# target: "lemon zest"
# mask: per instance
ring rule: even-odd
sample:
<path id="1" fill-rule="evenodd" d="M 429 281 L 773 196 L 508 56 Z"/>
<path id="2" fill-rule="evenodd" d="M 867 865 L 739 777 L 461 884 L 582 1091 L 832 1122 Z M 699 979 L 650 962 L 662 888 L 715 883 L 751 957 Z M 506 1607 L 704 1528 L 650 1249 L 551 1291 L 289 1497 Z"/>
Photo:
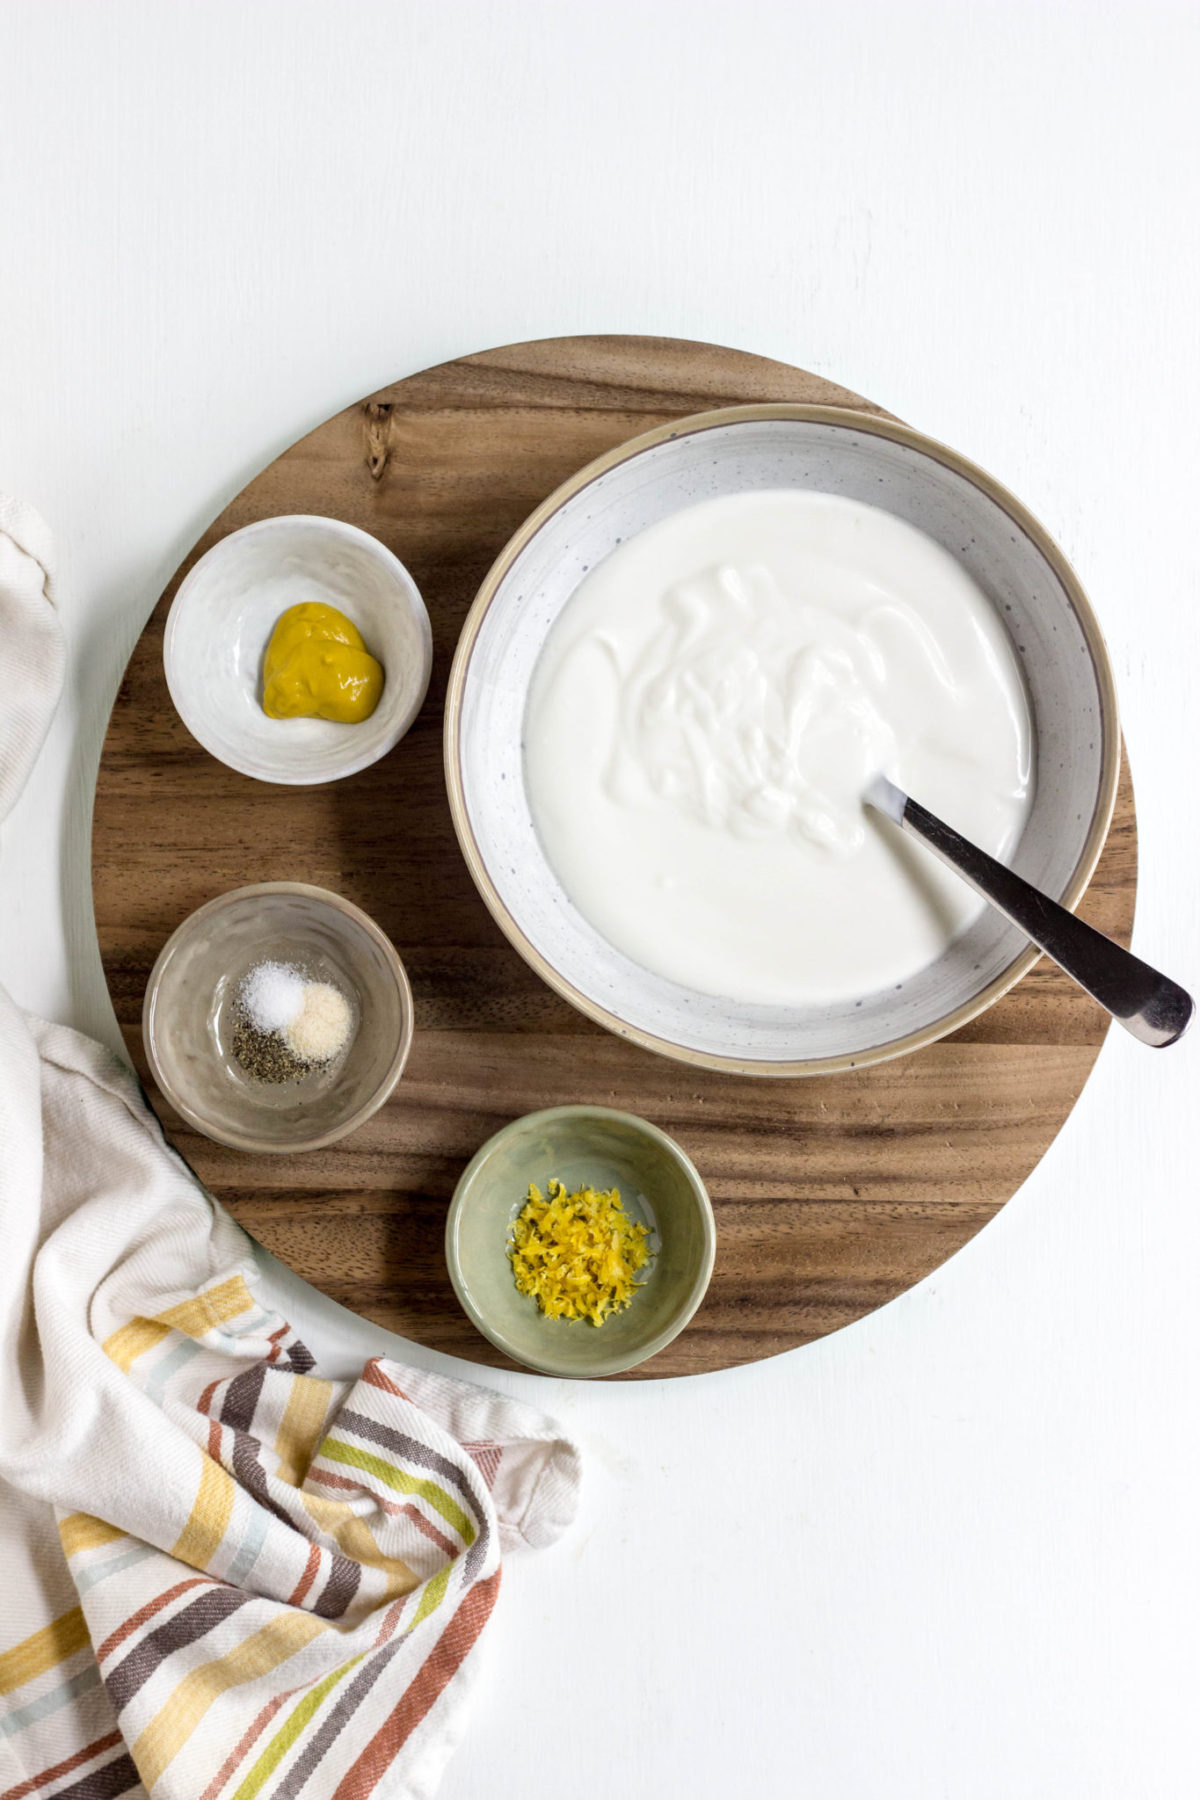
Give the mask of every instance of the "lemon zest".
<path id="1" fill-rule="evenodd" d="M 535 1298 L 543 1313 L 555 1319 L 586 1320 L 599 1327 L 615 1312 L 627 1307 L 637 1291 L 636 1275 L 650 1259 L 647 1227 L 630 1219 L 622 1206 L 618 1189 L 598 1190 L 586 1186 L 568 1194 L 562 1182 L 551 1178 L 545 1197 L 536 1185 L 530 1184 L 525 1205 L 513 1224 L 509 1254 L 519 1292 Z"/>

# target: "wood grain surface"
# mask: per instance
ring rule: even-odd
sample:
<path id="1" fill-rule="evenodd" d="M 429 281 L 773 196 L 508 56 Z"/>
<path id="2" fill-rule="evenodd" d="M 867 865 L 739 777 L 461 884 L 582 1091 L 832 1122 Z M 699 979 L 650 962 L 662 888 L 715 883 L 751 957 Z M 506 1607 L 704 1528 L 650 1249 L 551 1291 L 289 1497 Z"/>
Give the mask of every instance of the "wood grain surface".
<path id="1" fill-rule="evenodd" d="M 861 1317 L 929 1274 L 991 1219 L 1040 1159 L 1076 1101 L 1104 1036 L 1106 1016 L 1052 967 L 1040 963 L 1011 994 L 952 1038 L 898 1061 L 835 1077 L 782 1081 L 708 1074 L 639 1050 L 592 1025 L 544 986 L 504 940 L 471 883 L 454 839 L 441 771 L 441 707 L 454 643 L 475 590 L 504 541 L 547 492 L 594 455 L 664 420 L 722 404 L 781 399 L 882 410 L 803 370 L 713 346 L 643 337 L 538 341 L 461 359 L 404 380 L 330 419 L 254 479 L 205 534 L 166 590 L 133 654 L 108 727 L 95 796 L 92 885 L 103 966 L 129 1051 L 148 1087 L 139 1016 L 146 979 L 163 941 L 191 910 L 223 891 L 253 881 L 299 878 L 340 891 L 368 911 L 396 943 L 413 980 L 418 1036 L 395 1098 L 349 1140 L 308 1156 L 252 1158 L 196 1135 L 148 1088 L 170 1137 L 204 1181 L 261 1243 L 331 1297 L 409 1338 L 483 1363 L 505 1364 L 459 1310 L 443 1266 L 445 1211 L 461 1168 L 484 1138 L 515 1115 L 556 1103 L 595 1102 L 638 1112 L 675 1134 L 705 1176 L 718 1218 L 718 1258 L 707 1300 L 686 1332 L 633 1376 L 679 1375 L 735 1365 L 799 1345 Z M 428 701 L 397 751 L 360 775 L 324 788 L 269 788 L 226 769 L 195 744 L 170 705 L 160 662 L 165 614 L 179 581 L 197 556 L 230 531 L 263 517 L 300 511 L 344 518 L 376 534 L 403 559 L 423 591 L 433 622 L 435 665 Z M 1113 828 L 1081 914 L 1128 943 L 1136 888 L 1136 827 L 1129 771 L 1124 766 Z"/>

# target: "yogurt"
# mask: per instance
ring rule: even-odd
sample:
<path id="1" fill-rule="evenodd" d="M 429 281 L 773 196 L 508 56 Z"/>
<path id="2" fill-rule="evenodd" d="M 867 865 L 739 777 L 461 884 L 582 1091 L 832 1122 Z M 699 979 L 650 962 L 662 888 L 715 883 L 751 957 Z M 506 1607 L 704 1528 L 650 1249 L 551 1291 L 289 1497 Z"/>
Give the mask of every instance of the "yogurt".
<path id="1" fill-rule="evenodd" d="M 838 1003 L 902 983 L 937 958 L 984 906 L 958 878 L 861 802 L 864 785 L 879 770 L 1001 860 L 1018 840 L 1031 792 L 1031 726 L 1024 686 L 1011 643 L 987 597 L 957 561 L 922 532 L 874 506 L 827 494 L 789 490 L 722 496 L 679 511 L 620 546 L 580 584 L 550 630 L 531 683 L 525 723 L 524 768 L 530 807 L 547 858 L 571 901 L 607 940 L 648 969 L 708 995 L 785 1005 Z"/>

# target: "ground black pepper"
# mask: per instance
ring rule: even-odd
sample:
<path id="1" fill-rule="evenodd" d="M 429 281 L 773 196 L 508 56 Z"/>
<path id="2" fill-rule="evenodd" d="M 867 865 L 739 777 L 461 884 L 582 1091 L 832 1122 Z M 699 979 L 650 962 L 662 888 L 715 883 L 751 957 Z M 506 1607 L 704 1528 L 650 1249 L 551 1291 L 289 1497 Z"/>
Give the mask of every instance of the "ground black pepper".
<path id="1" fill-rule="evenodd" d="M 264 1033 L 255 1028 L 243 1017 L 238 1017 L 234 1026 L 232 1046 L 234 1056 L 245 1073 L 255 1080 L 277 1084 L 301 1079 L 313 1067 L 310 1063 L 294 1055 L 278 1032 Z"/>

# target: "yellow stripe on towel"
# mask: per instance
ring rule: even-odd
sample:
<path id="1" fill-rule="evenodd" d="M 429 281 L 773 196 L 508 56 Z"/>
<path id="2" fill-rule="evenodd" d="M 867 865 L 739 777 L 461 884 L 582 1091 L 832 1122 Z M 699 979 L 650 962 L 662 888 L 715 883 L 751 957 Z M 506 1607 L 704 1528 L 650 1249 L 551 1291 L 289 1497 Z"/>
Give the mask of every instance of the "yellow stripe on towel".
<path id="1" fill-rule="evenodd" d="M 206 1453 L 203 1457 L 200 1485 L 188 1520 L 170 1554 L 197 1569 L 208 1572 L 213 1558 L 227 1530 L 233 1510 L 237 1486 L 231 1475 Z"/>
<path id="2" fill-rule="evenodd" d="M 128 1373 L 134 1361 L 162 1342 L 173 1329 L 195 1340 L 255 1307 L 256 1303 L 241 1275 L 235 1275 L 214 1288 L 165 1310 L 151 1319 L 137 1317 L 110 1334 L 101 1345 L 105 1353 L 123 1372 Z"/>
<path id="3" fill-rule="evenodd" d="M 134 1361 L 162 1342 L 169 1334 L 169 1326 L 140 1317 L 132 1320 L 105 1339 L 102 1346 L 104 1352 L 124 1373 L 128 1373 Z"/>
<path id="4" fill-rule="evenodd" d="M 330 1627 L 309 1613 L 290 1611 L 281 1614 L 225 1656 L 195 1668 L 186 1675 L 133 1745 L 131 1754 L 145 1788 L 151 1790 L 215 1701 L 227 1690 L 267 1674 Z"/>
<path id="5" fill-rule="evenodd" d="M 275 1449 L 280 1461 L 277 1472 L 279 1477 L 294 1486 L 301 1486 L 323 1434 L 325 1420 L 332 1402 L 333 1390 L 331 1383 L 312 1376 L 295 1375 L 275 1440 Z"/>
<path id="6" fill-rule="evenodd" d="M 366 1520 L 355 1514 L 350 1504 L 303 1492 L 301 1496 L 304 1507 L 318 1529 L 332 1537 L 346 1555 L 366 1567 L 380 1570 L 385 1576 L 385 1588 L 377 1604 L 387 1603 L 403 1594 L 412 1593 L 421 1583 L 421 1579 L 406 1562 L 383 1552 Z"/>
<path id="7" fill-rule="evenodd" d="M 258 1306 L 241 1275 L 235 1275 L 219 1285 L 156 1315 L 157 1321 L 194 1339 L 202 1338 L 209 1331 Z"/>
<path id="8" fill-rule="evenodd" d="M 57 1526 L 64 1553 L 69 1558 L 84 1551 L 103 1546 L 126 1536 L 125 1532 L 93 1516 L 77 1512 L 62 1519 Z"/>
<path id="9" fill-rule="evenodd" d="M 12 1692 L 64 1661 L 89 1644 L 89 1639 L 81 1608 L 76 1607 L 0 1655 L 0 1696 Z"/>

